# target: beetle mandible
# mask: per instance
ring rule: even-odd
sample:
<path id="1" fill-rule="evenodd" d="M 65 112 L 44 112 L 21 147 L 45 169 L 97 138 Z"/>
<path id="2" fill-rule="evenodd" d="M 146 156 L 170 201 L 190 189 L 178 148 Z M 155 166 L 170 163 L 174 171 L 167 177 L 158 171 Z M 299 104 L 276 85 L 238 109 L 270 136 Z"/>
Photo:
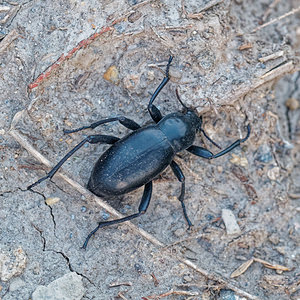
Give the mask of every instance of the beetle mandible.
<path id="1" fill-rule="evenodd" d="M 249 138 L 251 125 L 247 125 L 247 133 L 245 138 L 237 140 L 228 147 L 216 154 L 202 147 L 193 145 L 196 133 L 200 131 L 211 143 L 220 148 L 215 142 L 211 140 L 202 128 L 202 117 L 197 115 L 194 110 L 185 106 L 182 102 L 176 89 L 176 95 L 179 101 L 184 108 L 183 112 L 171 113 L 163 117 L 160 111 L 153 103 L 160 92 L 169 80 L 169 67 L 174 57 L 170 56 L 166 68 L 165 76 L 160 84 L 151 97 L 148 106 L 149 113 L 155 124 L 142 127 L 134 121 L 123 116 L 119 116 L 106 119 L 72 130 L 64 130 L 66 134 L 77 132 L 86 129 L 93 129 L 105 123 L 117 121 L 133 132 L 122 138 L 108 135 L 89 135 L 64 156 L 52 170 L 44 177 L 26 188 L 31 189 L 43 181 L 54 176 L 64 162 L 86 143 L 94 144 L 99 143 L 111 144 L 112 146 L 103 153 L 96 163 L 91 174 L 87 187 L 91 192 L 100 197 L 123 195 L 144 185 L 144 192 L 137 213 L 119 219 L 102 222 L 88 235 L 83 245 L 86 249 L 89 240 L 99 228 L 124 222 L 135 218 L 145 213 L 150 203 L 152 192 L 152 181 L 164 170 L 169 166 L 181 184 L 181 191 L 178 198 L 181 204 L 184 217 L 190 228 L 192 224 L 188 217 L 184 203 L 185 187 L 185 177 L 180 167 L 173 159 L 178 152 L 185 150 L 197 156 L 208 159 L 217 158 L 231 151 Z"/>

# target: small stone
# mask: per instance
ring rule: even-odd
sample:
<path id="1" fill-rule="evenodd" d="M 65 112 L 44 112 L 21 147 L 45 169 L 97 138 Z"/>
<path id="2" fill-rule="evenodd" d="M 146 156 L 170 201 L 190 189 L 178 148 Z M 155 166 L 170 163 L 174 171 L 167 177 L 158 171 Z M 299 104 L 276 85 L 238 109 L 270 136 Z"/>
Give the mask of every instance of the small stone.
<path id="1" fill-rule="evenodd" d="M 9 288 L 9 291 L 13 292 L 25 286 L 27 284 L 20 278 L 16 278 L 12 280 L 11 280 Z"/>
<path id="2" fill-rule="evenodd" d="M 47 286 L 41 286 L 43 285 L 38 286 L 36 290 L 32 293 L 32 300 L 80 300 L 84 296 L 85 290 L 82 281 L 82 277 L 78 275 L 74 272 L 71 272 L 57 279 L 52 282 Z"/>
<path id="3" fill-rule="evenodd" d="M 279 236 L 278 235 L 274 233 L 275 234 L 272 234 L 269 238 L 269 240 L 272 244 L 277 245 L 278 244 L 280 240 L 279 241 Z"/>
<path id="4" fill-rule="evenodd" d="M 60 200 L 60 198 L 56 197 L 50 197 L 46 199 L 45 202 L 46 204 L 50 206 L 55 204 L 59 202 Z"/>
<path id="5" fill-rule="evenodd" d="M 269 179 L 275 181 L 280 175 L 280 169 L 279 167 L 275 167 L 273 168 L 269 170 L 268 169 L 267 175 Z"/>
<path id="6" fill-rule="evenodd" d="M 285 247 L 279 246 L 277 247 L 276 248 L 276 249 L 280 254 L 285 255 L 286 254 L 286 250 Z"/>
<path id="7" fill-rule="evenodd" d="M 120 22 L 115 24 L 114 27 L 117 31 L 119 33 L 124 33 L 126 29 L 127 25 L 126 27 L 127 23 L 126 22 L 122 22 L 122 21 Z"/>
<path id="8" fill-rule="evenodd" d="M 206 31 L 205 30 L 202 34 L 202 37 L 206 39 L 209 39 L 210 37 L 210 33 Z"/>
<path id="9" fill-rule="evenodd" d="M 123 83 L 125 88 L 129 90 L 131 90 L 135 88 L 137 86 L 138 86 L 140 80 L 140 76 L 136 75 L 131 75 L 129 76 L 125 78 L 124 77 Z"/>
<path id="10" fill-rule="evenodd" d="M 184 235 L 185 231 L 185 229 L 181 228 L 177 229 L 174 233 L 174 234 L 176 237 L 180 237 Z"/>
<path id="11" fill-rule="evenodd" d="M 103 210 L 101 213 L 102 218 L 105 220 L 107 220 L 110 216 L 110 214 Z"/>
<path id="12" fill-rule="evenodd" d="M 266 65 L 262 63 L 259 64 L 260 68 L 265 69 L 266 69 Z"/>
<path id="13" fill-rule="evenodd" d="M 38 262 L 34 262 L 32 268 L 32 272 L 35 276 L 36 275 L 40 274 L 41 270 L 40 268 L 40 264 Z"/>
<path id="14" fill-rule="evenodd" d="M 262 144 L 258 149 L 257 153 L 257 157 L 256 158 L 259 162 L 268 163 L 272 161 L 273 159 L 273 155 L 272 155 L 270 147 L 266 144 Z"/>
<path id="15" fill-rule="evenodd" d="M 185 283 L 191 282 L 193 280 L 191 276 L 190 275 L 187 275 L 183 276 L 183 279 Z"/>
<path id="16" fill-rule="evenodd" d="M 112 66 L 110 66 L 106 71 L 103 76 L 104 79 L 111 82 L 115 84 L 118 84 L 119 82 L 119 72 L 116 66 L 114 65 Z"/>
<path id="17" fill-rule="evenodd" d="M 299 101 L 297 99 L 293 98 L 289 98 L 286 102 L 285 104 L 288 109 L 293 111 L 294 110 L 298 109 L 300 105 Z"/>
<path id="18" fill-rule="evenodd" d="M 257 160 L 264 163 L 268 163 L 268 162 L 272 161 L 273 157 L 271 153 L 269 152 L 270 153 L 265 153 L 259 156 L 258 156 Z"/>
<path id="19" fill-rule="evenodd" d="M 155 79 L 155 75 L 154 71 L 148 71 L 147 75 L 147 79 L 150 81 L 153 81 Z"/>
<path id="20" fill-rule="evenodd" d="M 221 166 L 217 166 L 217 169 L 218 173 L 222 173 L 223 171 L 223 167 Z"/>
<path id="21" fill-rule="evenodd" d="M 241 234 L 241 232 L 240 228 L 232 211 L 228 209 L 222 209 L 222 218 L 225 225 L 227 234 L 230 235 L 237 235 Z"/>
<path id="22" fill-rule="evenodd" d="M 230 290 L 226 290 L 224 289 L 220 291 L 220 299 L 223 300 L 236 300 L 235 294 L 234 291 Z"/>
<path id="23" fill-rule="evenodd" d="M 246 261 L 248 260 L 247 257 L 246 257 L 242 255 L 236 255 L 235 257 L 237 260 Z"/>
<path id="24" fill-rule="evenodd" d="M 182 73 L 178 70 L 174 69 L 170 69 L 170 70 L 169 72 L 171 77 L 176 78 L 176 80 L 180 80 L 182 77 Z"/>
<path id="25" fill-rule="evenodd" d="M 143 266 L 137 263 L 133 265 L 135 266 L 134 267 L 137 272 L 137 273 L 141 274 L 144 273 L 144 269 Z"/>
<path id="26" fill-rule="evenodd" d="M 229 161 L 233 164 L 238 165 L 243 167 L 247 167 L 248 165 L 248 161 L 246 157 L 241 157 L 237 155 L 233 154 L 232 155 L 232 159 Z"/>
<path id="27" fill-rule="evenodd" d="M 0 279 L 3 281 L 7 281 L 11 279 L 13 277 L 22 274 L 26 266 L 27 258 L 22 248 L 16 248 L 12 253 L 8 253 L 0 252 Z"/>

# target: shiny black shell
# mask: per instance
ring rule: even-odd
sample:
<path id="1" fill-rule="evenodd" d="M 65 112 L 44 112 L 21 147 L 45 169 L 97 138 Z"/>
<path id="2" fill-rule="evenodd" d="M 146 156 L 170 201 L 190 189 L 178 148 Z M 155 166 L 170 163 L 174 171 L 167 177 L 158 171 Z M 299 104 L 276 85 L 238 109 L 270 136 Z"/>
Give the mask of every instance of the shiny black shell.
<path id="1" fill-rule="evenodd" d="M 170 114 L 165 117 L 157 124 L 146 126 L 139 129 L 119 140 L 103 153 L 95 165 L 88 183 L 88 189 L 98 196 L 107 196 L 124 194 L 136 189 L 144 185 L 153 179 L 163 171 L 172 161 L 176 153 L 189 147 L 193 143 L 199 120 L 193 112 L 188 112 L 187 114 L 177 113 Z"/>
<path id="2" fill-rule="evenodd" d="M 144 185 L 150 181 L 163 171 L 171 162 L 175 153 L 167 138 L 159 128 L 155 125 L 151 125 L 137 130 L 115 143 L 106 151 L 102 155 L 97 162 L 93 170 L 87 187 L 95 194 L 99 196 L 118 195 L 124 194 Z"/>

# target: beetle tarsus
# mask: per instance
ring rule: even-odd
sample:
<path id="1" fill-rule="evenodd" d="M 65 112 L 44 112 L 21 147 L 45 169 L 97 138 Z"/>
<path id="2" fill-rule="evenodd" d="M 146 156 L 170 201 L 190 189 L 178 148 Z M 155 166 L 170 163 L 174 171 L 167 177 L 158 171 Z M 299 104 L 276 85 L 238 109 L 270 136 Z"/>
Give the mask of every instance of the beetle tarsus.
<path id="1" fill-rule="evenodd" d="M 174 58 L 170 55 L 168 63 L 166 67 L 165 77 L 164 77 L 162 81 L 158 87 L 155 91 L 150 99 L 148 106 L 148 110 L 151 117 L 155 123 L 157 123 L 162 119 L 162 115 L 158 108 L 154 105 L 153 104 L 154 101 L 160 92 L 168 82 L 169 80 L 169 71 L 170 65 L 173 59 Z"/>
<path id="2" fill-rule="evenodd" d="M 165 72 L 167 78 L 168 76 L 169 78 L 169 68 L 171 63 L 173 59 L 173 55 L 172 57 L 170 54 L 168 62 L 166 69 L 166 74 Z"/>
<path id="3" fill-rule="evenodd" d="M 129 220 L 131 220 L 138 217 L 146 212 L 148 207 L 149 206 L 152 194 L 152 181 L 150 181 L 144 186 L 144 190 L 138 210 L 138 213 L 131 215 L 119 219 L 108 221 L 98 223 L 100 224 L 91 232 L 90 232 L 84 243 L 82 247 L 84 249 L 86 249 L 88 243 L 90 238 L 101 228 L 108 226 L 125 222 Z"/>

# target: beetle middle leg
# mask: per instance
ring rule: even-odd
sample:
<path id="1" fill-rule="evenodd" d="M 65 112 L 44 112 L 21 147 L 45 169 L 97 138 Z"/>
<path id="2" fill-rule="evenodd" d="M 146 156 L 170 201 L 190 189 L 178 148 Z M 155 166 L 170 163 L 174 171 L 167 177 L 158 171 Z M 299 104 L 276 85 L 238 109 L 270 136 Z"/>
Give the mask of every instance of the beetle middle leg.
<path id="1" fill-rule="evenodd" d="M 184 216 L 188 224 L 189 228 L 193 225 L 192 224 L 187 215 L 186 208 L 184 203 L 185 187 L 185 177 L 181 169 L 178 164 L 174 161 L 172 161 L 170 165 L 173 171 L 173 172 L 177 178 L 181 183 L 181 192 L 179 198 L 178 198 L 181 203 L 183 211 Z"/>
<path id="2" fill-rule="evenodd" d="M 106 135 L 90 135 L 83 140 L 78 144 L 61 159 L 45 177 L 39 179 L 39 180 L 27 187 L 28 190 L 32 189 L 35 186 L 39 184 L 45 180 L 49 178 L 51 179 L 60 168 L 66 161 L 69 157 L 70 157 L 86 143 L 94 144 L 99 143 L 113 144 L 119 140 L 119 138 L 117 137 Z"/>
<path id="3" fill-rule="evenodd" d="M 64 134 L 68 134 L 76 132 L 87 129 L 93 129 L 103 124 L 110 123 L 110 122 L 119 121 L 119 123 L 126 127 L 127 128 L 132 130 L 136 130 L 140 128 L 141 126 L 134 121 L 123 116 L 116 116 L 118 117 L 114 117 L 106 119 L 100 120 L 91 124 L 90 125 L 81 127 L 76 129 L 70 130 L 63 129 Z"/>
<path id="4" fill-rule="evenodd" d="M 100 222 L 98 226 L 88 235 L 82 247 L 82 248 L 86 249 L 88 243 L 90 238 L 101 228 L 112 225 L 121 223 L 135 218 L 140 216 L 140 215 L 145 213 L 150 203 L 151 198 L 152 194 L 152 180 L 145 185 L 143 195 L 139 206 L 138 213 L 115 220 Z"/>
<path id="5" fill-rule="evenodd" d="M 186 150 L 193 154 L 200 157 L 209 159 L 213 159 L 224 155 L 231 151 L 238 146 L 243 142 L 244 142 L 249 138 L 251 129 L 250 125 L 248 125 L 247 128 L 247 134 L 245 138 L 237 140 L 228 147 L 216 154 L 214 154 L 207 149 L 205 149 L 205 148 L 193 145 Z"/>
<path id="6" fill-rule="evenodd" d="M 165 85 L 166 85 L 170 78 L 169 77 L 169 68 L 173 58 L 174 57 L 170 56 L 169 59 L 166 69 L 166 71 L 165 76 L 160 84 L 153 94 L 149 102 L 148 106 L 148 110 L 152 119 L 157 123 L 162 119 L 162 115 L 158 108 L 154 105 L 153 106 L 153 102 L 156 98 Z"/>

